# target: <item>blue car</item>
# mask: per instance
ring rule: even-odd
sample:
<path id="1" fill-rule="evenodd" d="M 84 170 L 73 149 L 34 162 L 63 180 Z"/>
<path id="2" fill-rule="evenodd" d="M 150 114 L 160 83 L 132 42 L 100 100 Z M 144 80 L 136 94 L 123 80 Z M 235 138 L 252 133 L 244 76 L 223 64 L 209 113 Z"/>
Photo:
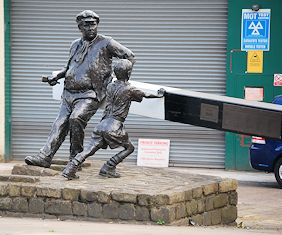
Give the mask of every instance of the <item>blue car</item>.
<path id="1" fill-rule="evenodd" d="M 252 167 L 257 170 L 268 172 L 274 172 L 276 180 L 280 188 L 282 188 L 282 141 L 280 140 L 266 139 L 261 137 L 257 137 L 253 136 L 252 139 L 252 143 L 250 147 L 250 162 Z M 275 97 L 272 103 L 282 105 L 282 95 L 278 95 L 280 96 Z"/>

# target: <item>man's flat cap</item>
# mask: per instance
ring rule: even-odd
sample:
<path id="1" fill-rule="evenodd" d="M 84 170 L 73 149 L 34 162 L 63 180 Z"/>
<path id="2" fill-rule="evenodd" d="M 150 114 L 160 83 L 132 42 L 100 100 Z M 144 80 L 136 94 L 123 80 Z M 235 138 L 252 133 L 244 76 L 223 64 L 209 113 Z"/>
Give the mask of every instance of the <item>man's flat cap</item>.
<path id="1" fill-rule="evenodd" d="M 85 10 L 81 12 L 76 16 L 76 21 L 78 24 L 82 21 L 94 21 L 96 20 L 98 24 L 100 19 L 99 16 L 99 15 L 94 12 L 90 10 Z"/>

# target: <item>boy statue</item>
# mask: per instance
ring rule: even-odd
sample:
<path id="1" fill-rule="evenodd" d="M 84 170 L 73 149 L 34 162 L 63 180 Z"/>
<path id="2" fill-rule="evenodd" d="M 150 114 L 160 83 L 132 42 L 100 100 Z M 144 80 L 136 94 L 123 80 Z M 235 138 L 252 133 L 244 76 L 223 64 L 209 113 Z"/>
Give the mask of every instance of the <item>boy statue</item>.
<path id="1" fill-rule="evenodd" d="M 85 160 L 88 157 L 94 154 L 98 149 L 106 149 L 108 146 L 112 149 L 119 147 L 123 147 L 124 149 L 112 157 L 104 164 L 100 170 L 99 175 L 111 178 L 116 178 L 120 177 L 120 174 L 116 172 L 116 166 L 134 151 L 134 147 L 129 139 L 128 134 L 124 128 L 124 122 L 128 114 L 130 106 L 132 101 L 141 102 L 143 98 L 160 98 L 164 96 L 165 90 L 161 88 L 158 92 L 158 95 L 148 94 L 131 86 L 128 81 L 132 71 L 133 64 L 128 59 L 120 59 L 114 67 L 114 72 L 116 76 L 117 80 L 111 83 L 107 86 L 106 97 L 106 107 L 104 111 L 104 114 L 100 122 L 94 130 L 90 141 L 83 151 L 77 154 L 67 165 L 62 174 L 65 178 L 72 179 L 77 178 L 76 173 L 78 169 Z"/>

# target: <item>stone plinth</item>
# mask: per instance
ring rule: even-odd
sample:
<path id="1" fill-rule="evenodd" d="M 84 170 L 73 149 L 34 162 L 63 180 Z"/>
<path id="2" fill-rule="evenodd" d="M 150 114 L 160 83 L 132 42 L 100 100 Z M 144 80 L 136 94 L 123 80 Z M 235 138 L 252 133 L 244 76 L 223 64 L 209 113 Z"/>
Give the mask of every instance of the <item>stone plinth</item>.
<path id="1" fill-rule="evenodd" d="M 109 178 L 104 178 L 98 175 L 102 162 L 96 161 L 78 173 L 80 179 L 69 181 L 59 175 L 51 176 L 37 176 L 35 181 L 0 181 L 0 216 L 27 216 L 48 218 L 88 219 L 123 221 L 133 221 L 162 224 L 195 225 L 207 225 L 230 224 L 237 219 L 237 180 L 225 179 L 215 177 L 175 172 L 169 168 L 161 169 L 139 167 L 120 163 L 118 169 L 122 177 L 117 179 Z"/>

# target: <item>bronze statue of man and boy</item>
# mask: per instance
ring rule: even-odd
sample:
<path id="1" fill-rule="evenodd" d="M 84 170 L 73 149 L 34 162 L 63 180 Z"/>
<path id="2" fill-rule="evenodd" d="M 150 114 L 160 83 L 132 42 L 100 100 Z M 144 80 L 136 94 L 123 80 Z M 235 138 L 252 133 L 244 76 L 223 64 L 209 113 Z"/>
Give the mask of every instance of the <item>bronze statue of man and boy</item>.
<path id="1" fill-rule="evenodd" d="M 69 179 L 77 178 L 76 173 L 78 169 L 87 157 L 91 156 L 99 149 L 123 147 L 124 149 L 107 161 L 100 170 L 99 174 L 102 176 L 116 178 L 121 176 L 116 171 L 116 166 L 134 151 L 134 147 L 130 141 L 127 133 L 124 128 L 124 122 L 128 114 L 130 105 L 132 101 L 141 102 L 143 97 L 148 98 L 158 98 L 163 97 L 164 93 L 163 89 L 158 90 L 158 95 L 147 94 L 131 86 L 128 81 L 130 77 L 135 60 L 133 52 L 110 37 L 98 34 L 97 30 L 100 19 L 98 15 L 94 12 L 89 10 L 84 10 L 76 16 L 76 20 L 78 27 L 82 34 L 82 37 L 74 41 L 70 48 L 69 58 L 66 66 L 55 76 L 51 76 L 44 79 L 52 86 L 56 85 L 61 78 L 65 78 L 60 111 L 52 126 L 51 130 L 46 143 L 35 156 L 27 156 L 25 159 L 26 164 L 31 165 L 49 168 L 53 157 L 69 133 L 70 135 L 70 151 L 69 162 L 65 168 L 62 175 Z M 87 123 L 100 107 L 104 99 L 106 99 L 106 106 L 102 119 L 94 130 L 89 143 L 83 149 L 84 131 Z M 117 79 L 116 81 L 112 82 L 112 62 L 113 58 L 119 59 L 114 67 L 114 73 Z"/>

